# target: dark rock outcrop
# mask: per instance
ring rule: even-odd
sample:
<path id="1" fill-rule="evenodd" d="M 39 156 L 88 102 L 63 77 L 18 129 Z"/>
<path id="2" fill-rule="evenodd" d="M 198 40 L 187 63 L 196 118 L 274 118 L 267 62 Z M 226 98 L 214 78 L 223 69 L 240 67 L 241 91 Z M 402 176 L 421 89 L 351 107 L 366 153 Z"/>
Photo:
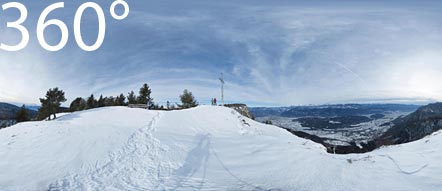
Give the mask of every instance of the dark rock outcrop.
<path id="1" fill-rule="evenodd" d="M 253 115 L 251 113 L 248 108 L 246 104 L 225 104 L 225 107 L 227 107 L 231 108 L 235 110 L 242 115 L 251 119 L 254 119 Z"/>

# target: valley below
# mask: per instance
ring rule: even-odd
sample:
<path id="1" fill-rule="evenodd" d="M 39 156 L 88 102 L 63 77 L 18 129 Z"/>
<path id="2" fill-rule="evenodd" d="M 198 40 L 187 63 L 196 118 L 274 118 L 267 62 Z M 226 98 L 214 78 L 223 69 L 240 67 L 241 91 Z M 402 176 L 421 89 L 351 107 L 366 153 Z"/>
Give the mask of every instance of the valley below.
<path id="1" fill-rule="evenodd" d="M 380 137 L 394 125 L 392 121 L 402 116 L 406 116 L 415 111 L 420 106 L 416 105 L 386 104 L 344 104 L 342 105 L 301 106 L 295 107 L 269 108 L 251 108 L 251 112 L 255 115 L 257 121 L 272 124 L 288 130 L 294 134 L 301 137 L 308 138 L 329 148 L 329 152 L 335 152 L 336 147 L 341 148 L 345 148 L 343 154 L 354 152 L 354 148 L 358 152 L 363 152 L 375 149 L 375 145 L 367 146 Z M 368 146 L 370 149 L 363 149 Z"/>

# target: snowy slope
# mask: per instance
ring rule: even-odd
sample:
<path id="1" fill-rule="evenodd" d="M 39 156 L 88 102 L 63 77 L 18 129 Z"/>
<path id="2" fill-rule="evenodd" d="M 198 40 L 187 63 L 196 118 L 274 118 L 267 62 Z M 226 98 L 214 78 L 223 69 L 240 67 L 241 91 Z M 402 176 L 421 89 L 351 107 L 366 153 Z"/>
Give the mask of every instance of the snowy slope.
<path id="1" fill-rule="evenodd" d="M 322 146 L 307 140 L 296 137 L 278 127 L 261 124 L 241 116 L 229 108 L 203 106 L 194 109 L 166 112 L 118 107 L 104 108 L 74 113 L 65 115 L 54 121 L 23 123 L 0 131 L 0 187 L 2 191 L 17 190 L 168 190 L 371 190 L 439 190 L 442 186 L 442 133 L 437 133 L 418 141 L 407 144 L 382 148 L 371 153 L 355 155 L 334 155 L 326 153 Z"/>

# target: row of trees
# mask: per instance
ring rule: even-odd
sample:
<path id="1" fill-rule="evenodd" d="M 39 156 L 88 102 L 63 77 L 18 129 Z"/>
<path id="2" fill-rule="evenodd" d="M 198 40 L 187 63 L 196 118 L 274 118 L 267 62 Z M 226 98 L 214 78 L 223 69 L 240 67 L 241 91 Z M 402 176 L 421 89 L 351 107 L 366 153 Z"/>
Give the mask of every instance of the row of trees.
<path id="1" fill-rule="evenodd" d="M 127 95 L 121 94 L 115 97 L 112 96 L 104 98 L 102 94 L 97 100 L 93 94 L 87 98 L 78 97 L 72 101 L 68 110 L 68 111 L 73 112 L 102 107 L 115 106 L 126 106 L 132 104 L 140 104 L 147 105 L 147 108 L 157 110 L 165 110 L 184 109 L 198 106 L 198 103 L 192 93 L 186 89 L 184 90 L 182 95 L 180 95 L 181 104 L 177 104 L 177 108 L 168 101 L 166 107 L 155 104 L 151 95 L 152 91 L 147 84 L 143 84 L 139 91 L 137 96 L 134 91 L 129 92 Z M 51 117 L 56 118 L 56 113 L 66 111 L 65 109 L 60 108 L 61 104 L 66 101 L 65 95 L 64 91 L 63 91 L 58 88 L 48 89 L 45 98 L 40 98 L 41 106 L 38 112 L 38 119 L 41 120 L 48 118 L 48 120 L 51 120 Z"/>
<path id="2" fill-rule="evenodd" d="M 143 104 L 148 105 L 149 109 L 154 109 L 155 106 L 153 102 L 153 98 L 151 96 L 152 91 L 148 85 L 144 84 L 139 91 L 139 96 L 135 95 L 134 90 L 128 93 L 127 97 L 122 93 L 116 97 L 112 96 L 104 98 L 102 94 L 97 100 L 93 94 L 86 99 L 79 97 L 73 100 L 69 108 L 71 112 L 79 111 L 84 110 L 103 107 L 114 106 L 126 106 L 130 104 Z"/>

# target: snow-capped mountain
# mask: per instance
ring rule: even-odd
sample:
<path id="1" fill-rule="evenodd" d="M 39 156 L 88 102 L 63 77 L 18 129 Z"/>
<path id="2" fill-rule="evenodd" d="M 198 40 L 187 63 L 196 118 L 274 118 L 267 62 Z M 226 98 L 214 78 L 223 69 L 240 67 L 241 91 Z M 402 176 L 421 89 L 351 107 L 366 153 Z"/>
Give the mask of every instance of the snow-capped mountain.
<path id="1" fill-rule="evenodd" d="M 384 190 L 395 191 L 420 190 L 440 190 L 442 183 L 442 146 L 442 135 L 440 131 L 415 142 L 394 146 L 385 147 L 365 154 L 336 155 L 327 153 L 322 145 L 295 136 L 282 128 L 262 124 L 242 116 L 232 109 L 213 106 L 203 106 L 180 111 L 153 111 L 120 107 L 103 108 L 67 114 L 53 121 L 22 123 L 0 131 L 0 187 L 2 191 L 28 190 L 222 190 L 329 190 L 363 191 Z"/>

